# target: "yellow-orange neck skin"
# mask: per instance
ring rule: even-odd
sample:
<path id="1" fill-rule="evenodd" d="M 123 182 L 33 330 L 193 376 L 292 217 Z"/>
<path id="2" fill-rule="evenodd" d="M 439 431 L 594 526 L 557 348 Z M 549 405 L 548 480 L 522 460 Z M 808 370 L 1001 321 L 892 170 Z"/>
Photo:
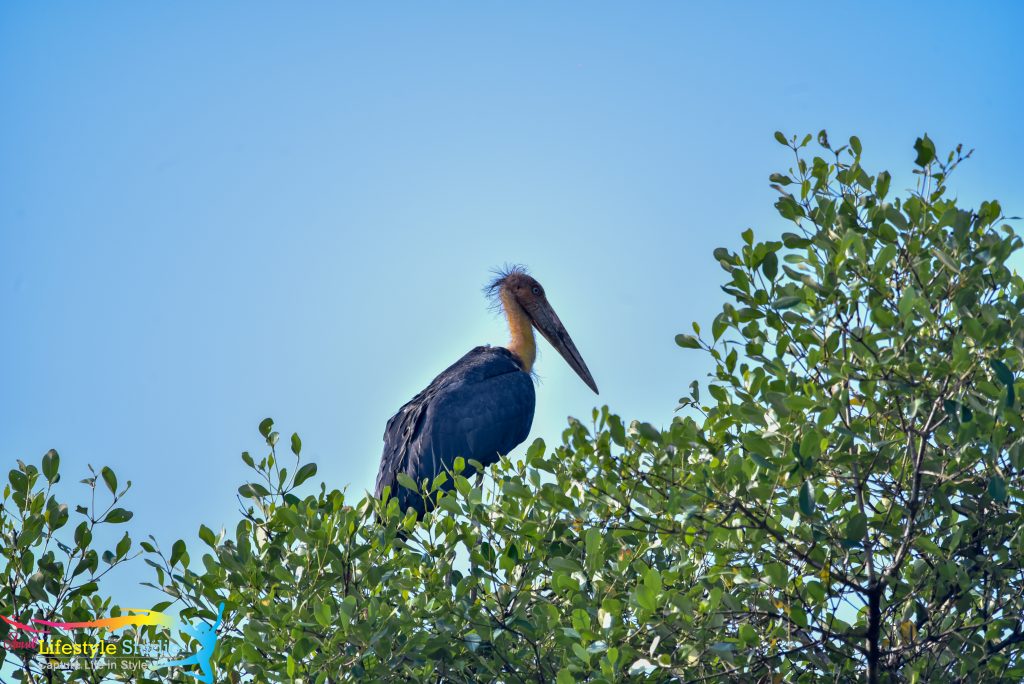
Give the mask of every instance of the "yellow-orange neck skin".
<path id="1" fill-rule="evenodd" d="M 527 373 L 531 372 L 536 356 L 536 344 L 532 324 L 526 313 L 510 293 L 502 291 L 501 298 L 508 323 L 511 338 L 507 348 L 520 359 L 524 369 Z"/>

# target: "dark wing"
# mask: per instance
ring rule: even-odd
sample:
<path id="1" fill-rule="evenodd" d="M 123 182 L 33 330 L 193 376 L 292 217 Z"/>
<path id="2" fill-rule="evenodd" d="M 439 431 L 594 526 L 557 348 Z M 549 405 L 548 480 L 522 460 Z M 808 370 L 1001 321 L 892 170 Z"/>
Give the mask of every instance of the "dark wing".
<path id="1" fill-rule="evenodd" d="M 425 478 L 432 481 L 439 473 L 451 468 L 457 456 L 489 465 L 524 441 L 529 434 L 535 407 L 535 395 L 532 380 L 512 353 L 501 347 L 477 347 L 442 373 L 425 389 L 404 406 L 388 422 L 384 436 L 384 448 L 376 484 L 376 496 L 380 498 L 385 487 L 390 487 L 392 496 L 398 498 L 402 509 L 412 506 L 422 515 L 425 507 L 421 496 L 397 485 L 397 473 L 405 472 L 418 484 Z M 470 477 L 475 472 L 468 464 L 463 476 Z"/>

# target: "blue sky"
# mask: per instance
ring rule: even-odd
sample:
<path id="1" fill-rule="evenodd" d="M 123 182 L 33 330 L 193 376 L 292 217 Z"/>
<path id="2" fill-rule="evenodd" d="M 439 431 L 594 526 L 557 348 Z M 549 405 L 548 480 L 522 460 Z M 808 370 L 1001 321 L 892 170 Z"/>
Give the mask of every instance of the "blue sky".
<path id="1" fill-rule="evenodd" d="M 951 185 L 968 203 L 999 197 L 1009 214 L 1024 214 L 1021 185 L 1024 11 L 1018 3 L 888 5 L 684 3 L 555 4 L 7 3 L 0 5 L 0 450 L 4 465 L 58 448 L 64 462 L 66 499 L 83 498 L 86 464 L 107 464 L 136 485 L 128 498 L 134 536 L 154 533 L 162 544 L 237 520 L 234 491 L 246 475 L 238 453 L 261 450 L 256 424 L 271 415 L 285 434 L 298 431 L 328 486 L 372 489 L 386 419 L 442 369 L 476 344 L 505 342 L 506 332 L 480 292 L 492 269 L 507 262 L 527 264 L 544 286 L 602 389 L 597 399 L 543 341 L 534 435 L 556 441 L 567 415 L 585 417 L 598 402 L 625 416 L 666 425 L 689 382 L 708 370 L 698 353 L 677 349 L 673 335 L 712 318 L 724 300 L 712 249 L 737 243 L 744 227 L 764 236 L 780 230 L 766 176 L 791 162 L 771 133 L 829 130 L 834 140 L 860 135 L 869 168 L 892 168 L 895 187 L 908 187 L 913 138 L 926 130 L 942 150 L 962 141 L 978 151 Z M 127 593 L 150 573 L 141 563 L 116 575 Z"/>

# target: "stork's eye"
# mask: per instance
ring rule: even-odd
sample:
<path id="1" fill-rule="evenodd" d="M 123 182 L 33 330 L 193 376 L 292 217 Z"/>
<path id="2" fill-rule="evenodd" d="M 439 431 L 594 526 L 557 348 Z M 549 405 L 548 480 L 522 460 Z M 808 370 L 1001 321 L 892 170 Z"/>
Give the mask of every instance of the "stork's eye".
<path id="1" fill-rule="evenodd" d="M 540 296 L 541 292 L 540 288 L 536 286 L 535 285 L 532 289 L 532 293 L 537 296 Z"/>

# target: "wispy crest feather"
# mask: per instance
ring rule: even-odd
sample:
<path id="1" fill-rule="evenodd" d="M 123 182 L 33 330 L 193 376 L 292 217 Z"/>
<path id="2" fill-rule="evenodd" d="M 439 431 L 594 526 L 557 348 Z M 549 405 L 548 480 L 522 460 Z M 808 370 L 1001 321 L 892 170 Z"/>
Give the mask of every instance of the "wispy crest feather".
<path id="1" fill-rule="evenodd" d="M 526 267 L 520 264 L 512 264 L 506 263 L 502 267 L 493 269 L 491 271 L 494 277 L 482 290 L 489 300 L 490 304 L 490 308 L 497 312 L 502 311 L 502 303 L 500 297 L 500 288 L 505 279 L 512 275 L 517 274 L 525 275 L 529 273 Z"/>

